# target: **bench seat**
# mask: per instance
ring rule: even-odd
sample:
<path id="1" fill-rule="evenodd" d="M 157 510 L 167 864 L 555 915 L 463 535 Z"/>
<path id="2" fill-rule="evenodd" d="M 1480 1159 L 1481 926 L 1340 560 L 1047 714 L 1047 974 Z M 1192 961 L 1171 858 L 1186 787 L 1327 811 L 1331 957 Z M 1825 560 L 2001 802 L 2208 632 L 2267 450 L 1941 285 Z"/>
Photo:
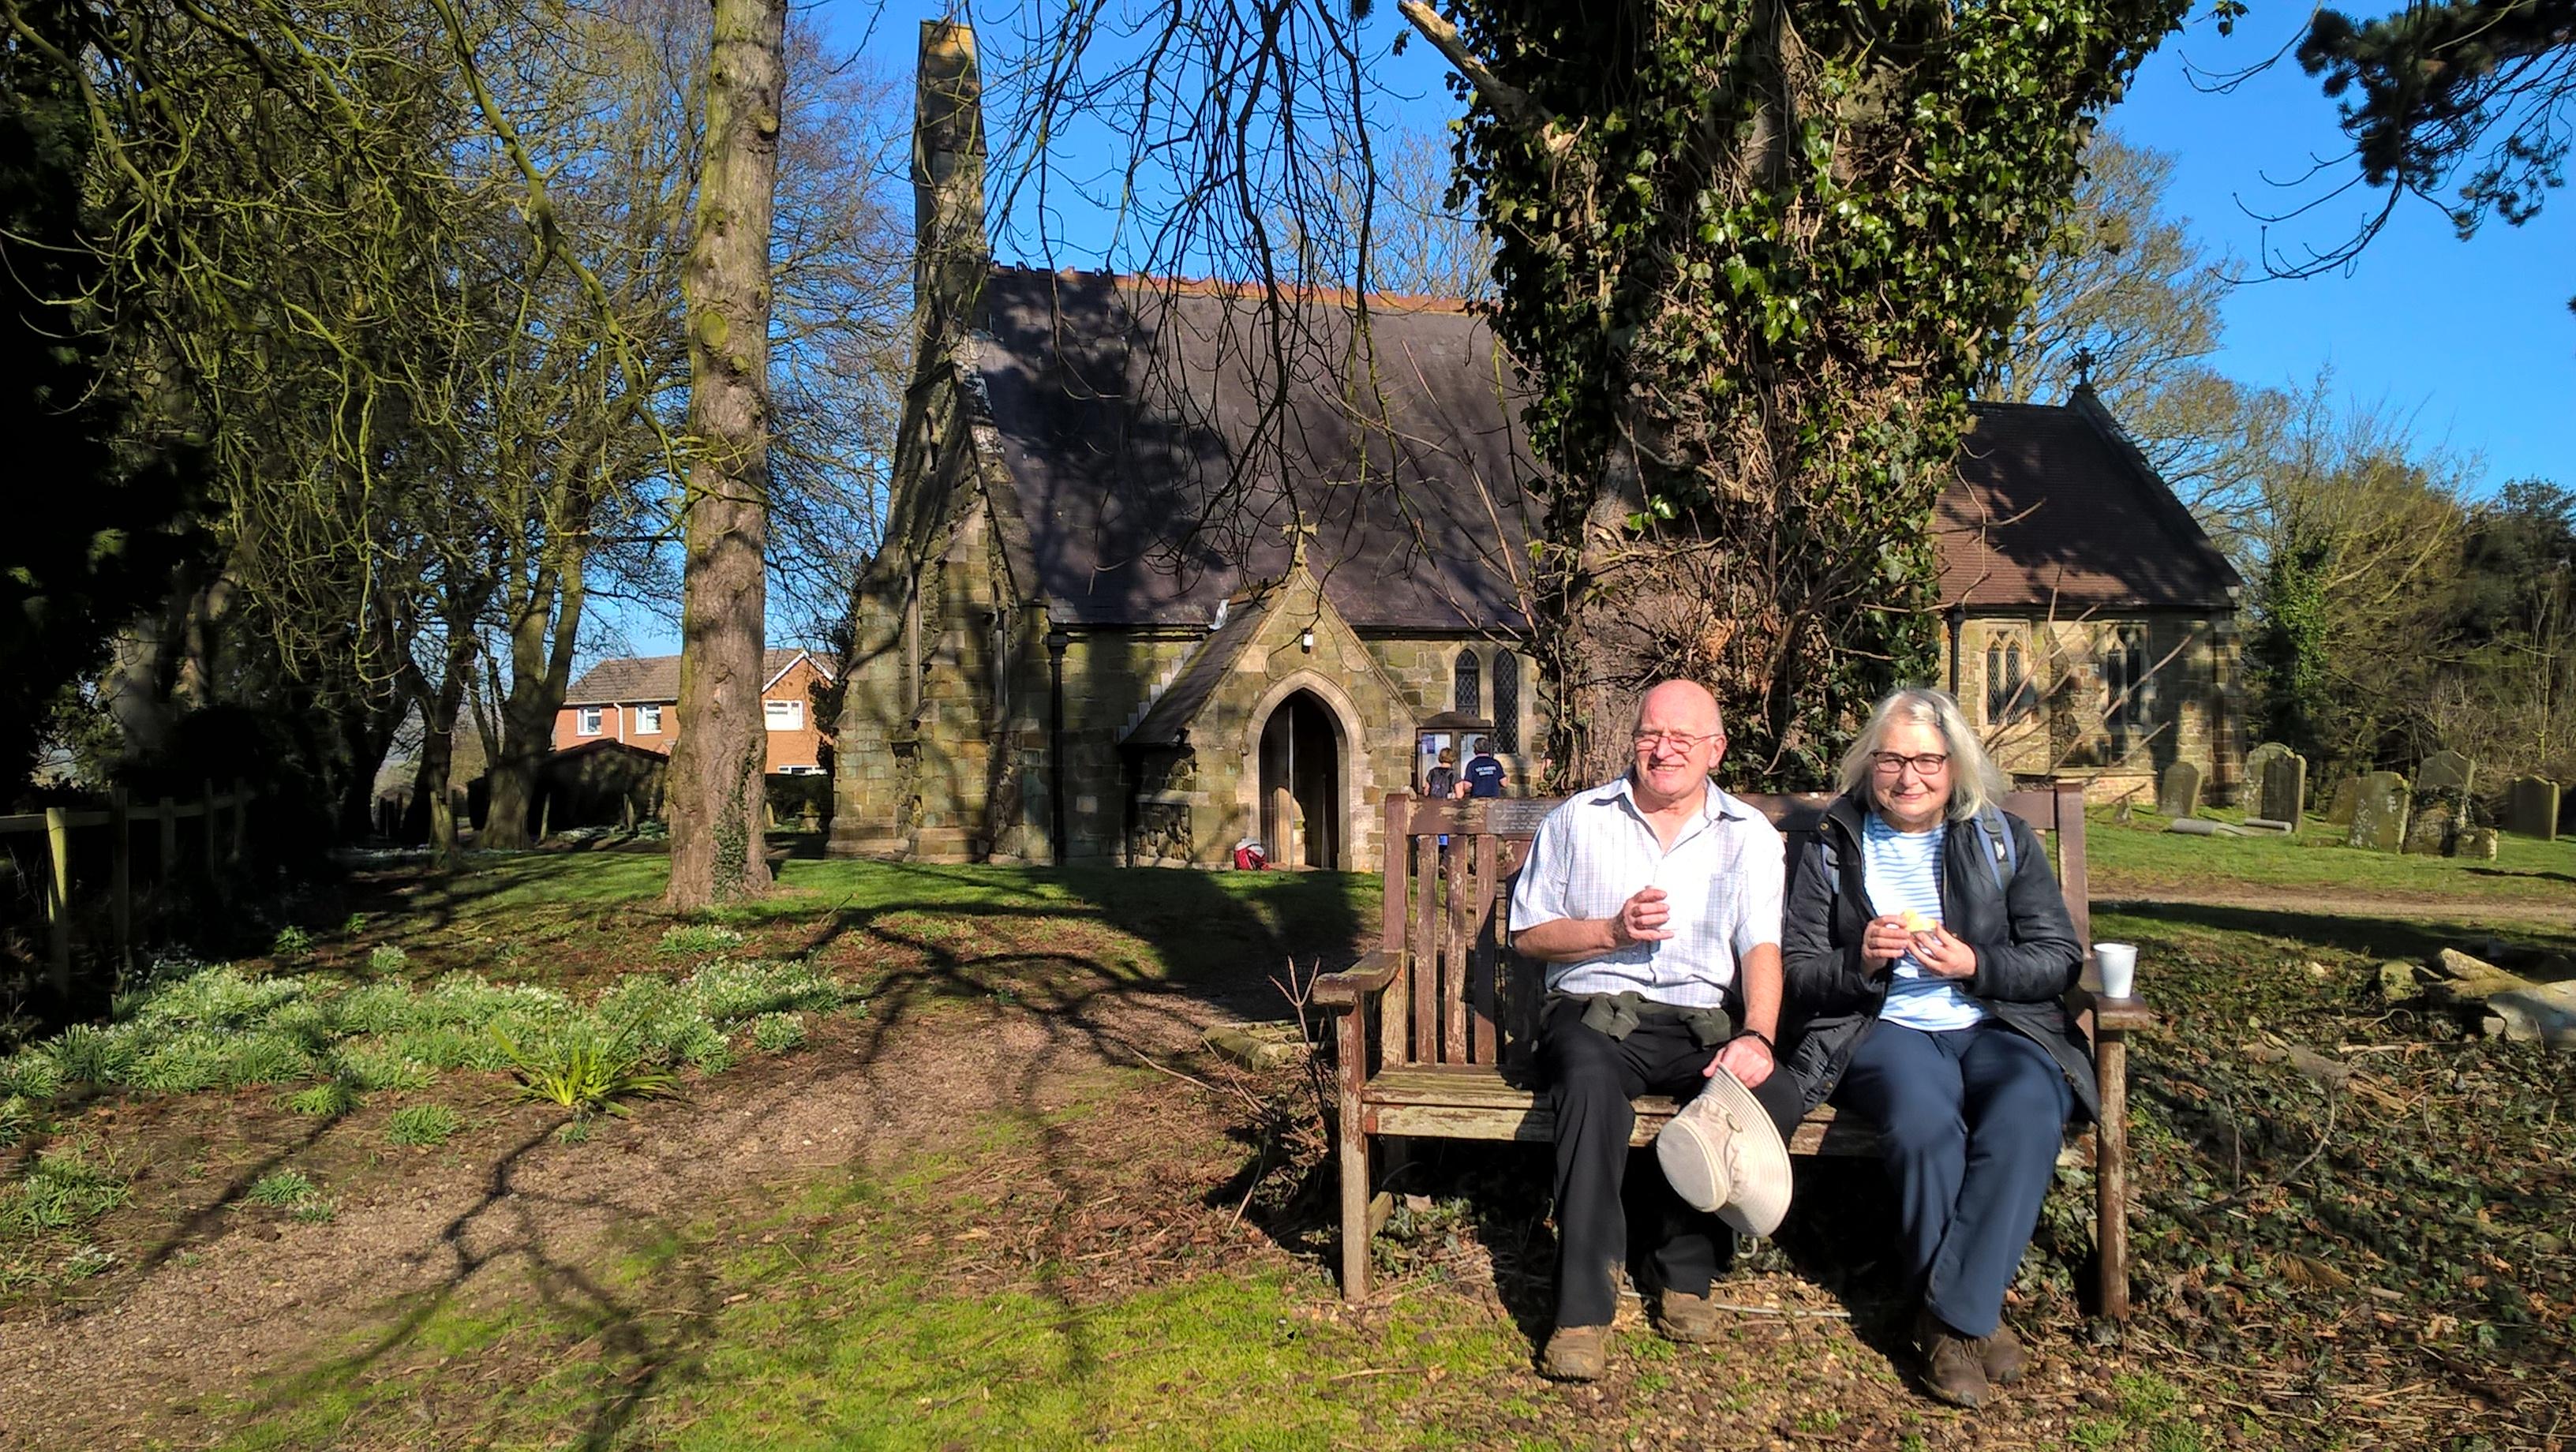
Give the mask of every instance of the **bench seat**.
<path id="1" fill-rule="evenodd" d="M 1512 1086 L 1493 1073 L 1474 1067 L 1404 1066 L 1385 1070 L 1370 1081 L 1362 1096 L 1364 1122 L 1369 1135 L 1546 1143 L 1554 1141 L 1554 1116 L 1533 1091 Z M 1797 1128 L 1789 1144 L 1791 1153 L 1877 1157 L 1880 1143 L 1876 1129 L 1855 1118 L 1839 1118 L 1830 1105 L 1810 1113 Z M 1637 1117 L 1631 1145 L 1649 1146 L 1678 1107 L 1666 1096 L 1643 1096 L 1631 1101 Z"/>
<path id="2" fill-rule="evenodd" d="M 1336 1015 L 1338 1157 L 1341 1177 L 1342 1279 L 1347 1298 L 1368 1295 L 1372 1141 L 1384 1138 L 1546 1143 L 1554 1139 L 1553 1115 L 1530 1089 L 1543 976 L 1540 966 L 1511 952 L 1504 926 L 1512 879 L 1529 839 L 1555 800 L 1431 799 L 1399 794 L 1386 799 L 1387 870 L 1382 948 L 1313 985 L 1314 1005 Z M 2069 1136 L 2074 1163 L 2093 1151 L 2100 1310 L 2114 1320 L 2127 1316 L 2126 1037 L 2157 1026 L 2158 1015 L 2136 1000 L 2098 1000 L 2086 983 L 2066 998 L 2093 1041 L 2103 1119 Z M 2012 792 L 2002 804 L 2055 844 L 2054 861 L 2079 941 L 2089 941 L 2082 784 L 2060 782 L 2047 789 Z M 1824 1106 L 1806 1116 L 1790 1138 L 1790 1153 L 1876 1158 L 1881 1144 L 1874 1126 Z M 1737 795 L 1781 827 L 1793 855 L 1809 840 L 1829 797 Z M 1676 1110 L 1670 1098 L 1638 1098 L 1632 1144 L 1648 1145 Z"/>

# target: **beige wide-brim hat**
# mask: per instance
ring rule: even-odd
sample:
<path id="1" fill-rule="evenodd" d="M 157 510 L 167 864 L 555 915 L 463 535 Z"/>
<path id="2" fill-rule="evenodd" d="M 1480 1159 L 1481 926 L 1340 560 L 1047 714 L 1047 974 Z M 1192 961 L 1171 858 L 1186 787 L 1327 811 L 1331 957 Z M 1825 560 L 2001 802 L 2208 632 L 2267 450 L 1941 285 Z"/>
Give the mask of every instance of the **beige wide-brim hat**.
<path id="1" fill-rule="evenodd" d="M 1759 1236 L 1771 1235 L 1785 1217 L 1792 1195 L 1792 1175 L 1787 1149 L 1776 1128 L 1753 1094 L 1729 1073 L 1721 1068 L 1660 1132 L 1654 1144 L 1662 1170 L 1677 1193 L 1696 1209 L 1713 1213 L 1738 1231 Z"/>

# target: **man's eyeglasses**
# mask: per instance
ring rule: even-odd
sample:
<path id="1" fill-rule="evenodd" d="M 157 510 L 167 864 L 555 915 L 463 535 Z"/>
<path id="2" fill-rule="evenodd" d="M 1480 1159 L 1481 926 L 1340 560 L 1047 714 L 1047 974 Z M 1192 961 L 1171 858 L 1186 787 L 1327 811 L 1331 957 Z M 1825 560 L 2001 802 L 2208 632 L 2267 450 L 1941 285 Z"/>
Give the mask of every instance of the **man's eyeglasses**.
<path id="1" fill-rule="evenodd" d="M 1918 776 L 1927 777 L 1945 771 L 1950 759 L 1946 753 L 1925 753 L 1910 755 L 1887 752 L 1873 753 L 1873 763 L 1877 773 L 1894 776 L 1910 766 Z"/>
<path id="2" fill-rule="evenodd" d="M 1695 749 L 1704 743 L 1721 739 L 1724 732 L 1696 734 L 1673 731 L 1637 731 L 1632 738 L 1633 746 L 1640 751 L 1652 750 L 1664 744 L 1685 752 Z"/>

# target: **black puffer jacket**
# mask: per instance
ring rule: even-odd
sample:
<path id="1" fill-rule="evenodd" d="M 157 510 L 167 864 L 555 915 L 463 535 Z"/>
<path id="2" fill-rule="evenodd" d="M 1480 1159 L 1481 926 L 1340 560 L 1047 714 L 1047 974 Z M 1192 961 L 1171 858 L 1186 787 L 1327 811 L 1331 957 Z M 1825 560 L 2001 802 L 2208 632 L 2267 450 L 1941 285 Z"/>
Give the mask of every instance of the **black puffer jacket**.
<path id="1" fill-rule="evenodd" d="M 2060 998 L 2078 980 L 2083 956 L 2045 850 L 2028 824 L 2003 813 L 2014 840 L 2015 867 L 2004 890 L 1998 891 L 1988 832 L 1975 822 L 1953 822 L 1946 835 L 1941 889 L 1944 925 L 1977 953 L 1977 972 L 1959 987 L 1990 1006 L 2001 1020 L 2045 1047 L 2060 1065 L 2088 1119 L 2098 1117 L 2100 1106 L 2090 1046 Z M 1801 842 L 1791 865 L 1783 918 L 1783 956 L 1789 1045 L 1784 1065 L 1800 1082 L 1807 1109 L 1823 1102 L 1838 1083 L 1858 1043 L 1874 1026 L 1887 991 L 1888 973 L 1864 974 L 1861 953 L 1864 927 L 1874 914 L 1866 896 L 1862 827 L 1866 805 L 1847 794 L 1829 807 L 1818 831 L 1834 845 L 1839 882 L 1827 882 L 1822 853 L 1813 842 Z"/>

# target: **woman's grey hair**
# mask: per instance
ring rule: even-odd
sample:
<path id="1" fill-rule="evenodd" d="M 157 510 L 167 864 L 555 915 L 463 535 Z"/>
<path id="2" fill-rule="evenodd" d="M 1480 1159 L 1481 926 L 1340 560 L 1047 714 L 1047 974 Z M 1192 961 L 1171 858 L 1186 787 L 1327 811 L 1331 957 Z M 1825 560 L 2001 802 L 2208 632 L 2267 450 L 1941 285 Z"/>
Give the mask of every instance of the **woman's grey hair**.
<path id="1" fill-rule="evenodd" d="M 1941 736 L 1950 759 L 1951 796 L 1947 812 L 1950 820 L 1965 821 L 1998 802 L 2007 789 L 2007 782 L 1953 698 L 1945 692 L 1925 687 L 1898 690 L 1879 702 L 1857 739 L 1841 760 L 1838 771 L 1841 790 L 1878 806 L 1874 790 L 1874 760 L 1889 727 L 1898 721 L 1931 727 Z"/>

